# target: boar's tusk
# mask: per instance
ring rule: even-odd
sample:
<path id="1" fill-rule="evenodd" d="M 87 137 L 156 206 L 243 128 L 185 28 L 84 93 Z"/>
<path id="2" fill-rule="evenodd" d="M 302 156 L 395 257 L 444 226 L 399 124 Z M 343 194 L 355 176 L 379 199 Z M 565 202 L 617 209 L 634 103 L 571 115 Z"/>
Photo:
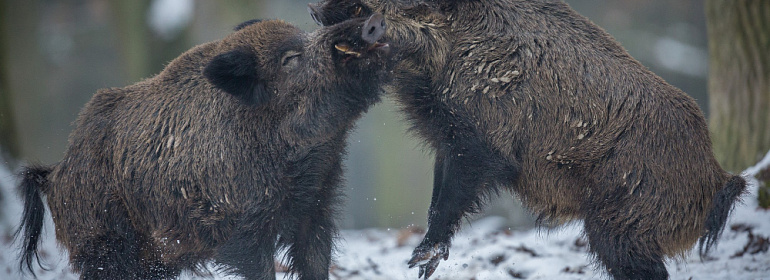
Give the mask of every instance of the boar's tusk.
<path id="1" fill-rule="evenodd" d="M 360 57 L 361 55 L 361 53 L 357 52 L 351 50 L 351 47 L 345 44 L 335 44 L 334 48 L 346 54 L 347 55 L 353 55 L 356 57 Z"/>

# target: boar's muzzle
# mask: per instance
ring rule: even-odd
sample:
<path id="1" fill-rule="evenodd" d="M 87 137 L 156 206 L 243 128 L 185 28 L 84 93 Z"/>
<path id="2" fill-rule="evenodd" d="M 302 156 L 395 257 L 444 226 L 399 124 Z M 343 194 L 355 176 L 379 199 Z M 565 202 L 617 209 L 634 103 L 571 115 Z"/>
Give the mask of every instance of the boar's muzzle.
<path id="1" fill-rule="evenodd" d="M 361 29 L 361 39 L 366 43 L 365 49 L 361 49 L 354 47 L 357 44 L 345 43 L 337 43 L 334 47 L 339 51 L 349 56 L 357 58 L 361 57 L 364 52 L 376 51 L 389 52 L 389 43 L 378 42 L 380 41 L 385 33 L 387 27 L 387 23 L 382 15 L 378 13 L 375 13 L 368 18 L 364 23 Z M 312 9 L 313 5 L 309 5 L 309 9 Z"/>

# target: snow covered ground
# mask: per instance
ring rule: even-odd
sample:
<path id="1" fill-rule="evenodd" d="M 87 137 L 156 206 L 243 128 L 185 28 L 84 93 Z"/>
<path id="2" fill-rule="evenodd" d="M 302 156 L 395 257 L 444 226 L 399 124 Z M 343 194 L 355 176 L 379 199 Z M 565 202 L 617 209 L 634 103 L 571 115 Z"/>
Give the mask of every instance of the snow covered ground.
<path id="1" fill-rule="evenodd" d="M 608 277 L 594 268 L 587 253 L 586 242 L 581 236 L 581 223 L 576 223 L 554 230 L 540 229 L 522 231 L 500 228 L 504 222 L 503 218 L 490 217 L 473 222 L 465 227 L 454 239 L 448 260 L 442 261 L 431 279 L 592 279 Z M 718 246 L 707 259 L 702 260 L 693 252 L 683 260 L 669 262 L 667 266 L 672 279 L 770 279 L 770 212 L 756 207 L 756 182 L 752 181 L 749 194 L 743 197 L 744 203 L 735 208 Z M 412 249 L 418 244 L 424 232 L 421 228 L 414 227 L 401 229 L 372 229 L 343 231 L 336 255 L 336 261 L 331 273 L 331 279 L 417 279 L 417 269 L 408 269 L 406 263 L 410 257 Z M 32 279 L 29 275 L 19 275 L 16 259 L 17 247 L 12 242 L 11 234 L 21 212 L 21 205 L 12 189 L 16 183 L 14 178 L 6 168 L 0 165 L 0 189 L 5 197 L 1 205 L 0 212 L 5 218 L 0 220 L 0 279 Z M 54 268 L 49 271 L 38 270 L 38 279 L 77 279 L 66 264 L 66 253 L 58 249 L 54 241 L 52 222 L 49 214 L 44 229 L 44 242 L 41 253 L 45 262 Z M 748 169 L 745 174 L 754 176 L 761 166 L 770 166 L 770 155 L 756 167 Z M 189 273 L 183 275 L 181 279 L 202 279 Z M 238 279 L 222 275 L 214 275 L 215 279 Z M 279 279 L 286 275 L 278 272 Z"/>
<path id="2" fill-rule="evenodd" d="M 594 269 L 587 254 L 586 242 L 581 236 L 581 224 L 577 223 L 557 230 L 541 230 L 520 231 L 500 230 L 499 225 L 504 224 L 502 218 L 491 217 L 480 220 L 463 229 L 453 242 L 449 259 L 441 263 L 431 279 L 588 279 L 607 278 L 602 271 Z M 670 261 L 667 266 L 672 279 L 770 279 L 770 255 L 768 251 L 770 227 L 770 211 L 757 211 L 744 205 L 736 211 L 717 248 L 710 254 L 711 258 L 701 261 L 697 254 L 692 253 L 683 261 Z M 408 270 L 406 265 L 412 250 L 420 241 L 422 235 L 405 230 L 394 232 L 374 229 L 344 232 L 340 247 L 337 267 L 332 271 L 333 279 L 417 279 L 417 269 Z"/>

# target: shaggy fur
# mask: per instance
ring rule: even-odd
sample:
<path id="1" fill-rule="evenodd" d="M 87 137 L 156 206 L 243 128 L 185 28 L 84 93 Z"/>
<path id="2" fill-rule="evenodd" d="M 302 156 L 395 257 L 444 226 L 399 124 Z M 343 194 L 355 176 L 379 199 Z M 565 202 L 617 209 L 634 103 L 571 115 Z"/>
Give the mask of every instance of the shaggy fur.
<path id="1" fill-rule="evenodd" d="M 420 268 L 419 275 L 431 276 L 442 258 L 447 259 L 451 239 L 465 215 L 477 212 L 486 198 L 501 189 L 513 191 L 543 222 L 557 225 L 571 220 L 583 219 L 591 252 L 615 279 L 664 279 L 669 277 L 664 265 L 664 258 L 678 256 L 691 249 L 700 236 L 702 255 L 715 244 L 731 208 L 745 188 L 745 181 L 724 171 L 715 160 L 703 114 L 692 99 L 651 72 L 633 58 L 607 33 L 561 1 L 541 0 L 469 0 L 445 1 L 327 0 L 310 6 L 311 15 L 320 24 L 326 25 L 376 12 L 382 13 L 390 20 L 386 36 L 399 51 L 395 56 L 398 61 L 389 91 L 394 92 L 415 132 L 436 151 L 434 188 L 428 220 L 428 232 L 409 263 Z"/>
<path id="2" fill-rule="evenodd" d="M 282 21 L 251 21 L 238 26 L 237 31 L 221 40 L 197 46 L 174 60 L 158 75 L 127 87 L 99 90 L 81 112 L 64 158 L 55 166 L 26 168 L 21 186 L 26 209 L 18 235 L 23 239 L 22 267 L 32 270 L 44 214 L 43 195 L 47 198 L 59 243 L 69 251 L 71 266 L 84 279 L 164 279 L 177 277 L 182 269 L 196 269 L 209 260 L 214 260 L 228 270 L 250 279 L 275 279 L 274 254 L 278 246 L 287 247 L 291 271 L 303 279 L 327 279 L 336 227 L 333 217 L 341 195 L 340 180 L 346 135 L 358 118 L 379 99 L 388 61 L 384 46 L 373 44 L 371 34 L 366 33 L 374 23 L 365 19 L 354 19 L 307 34 Z M 334 44 L 345 44 L 361 54 L 355 57 L 336 50 Z"/>

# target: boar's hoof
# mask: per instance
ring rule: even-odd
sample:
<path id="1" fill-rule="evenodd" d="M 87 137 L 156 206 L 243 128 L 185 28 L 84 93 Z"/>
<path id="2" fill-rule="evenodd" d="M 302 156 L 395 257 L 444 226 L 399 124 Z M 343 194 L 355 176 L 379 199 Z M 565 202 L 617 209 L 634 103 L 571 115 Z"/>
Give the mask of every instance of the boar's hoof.
<path id="1" fill-rule="evenodd" d="M 449 255 L 449 250 L 450 244 L 441 242 L 433 245 L 422 244 L 415 249 L 411 259 L 408 263 L 410 268 L 417 266 L 419 266 L 419 273 L 418 278 L 428 279 L 435 271 L 438 266 L 441 259 L 447 260 Z"/>

